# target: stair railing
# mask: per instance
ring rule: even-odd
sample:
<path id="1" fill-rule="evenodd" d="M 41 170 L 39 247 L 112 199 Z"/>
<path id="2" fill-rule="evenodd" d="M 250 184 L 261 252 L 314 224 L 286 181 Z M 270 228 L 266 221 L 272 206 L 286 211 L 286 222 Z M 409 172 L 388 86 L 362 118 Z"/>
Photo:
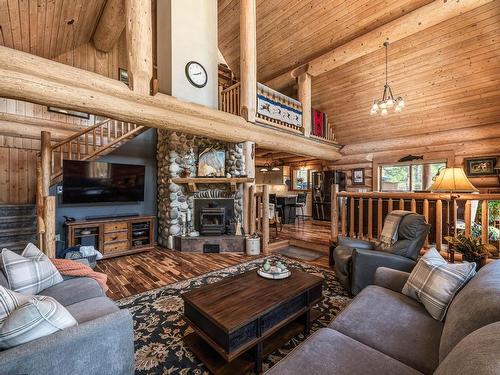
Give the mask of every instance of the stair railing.
<path id="1" fill-rule="evenodd" d="M 219 110 L 239 116 L 240 116 L 240 83 L 238 82 L 223 90 L 222 87 L 219 87 Z"/>
<path id="2" fill-rule="evenodd" d="M 55 144 L 51 147 L 52 156 L 51 175 L 51 180 L 54 180 L 62 175 L 63 160 L 88 160 L 103 153 L 110 148 L 142 131 L 145 127 L 134 124 L 108 119 L 87 128 L 73 135 L 62 141 Z"/>

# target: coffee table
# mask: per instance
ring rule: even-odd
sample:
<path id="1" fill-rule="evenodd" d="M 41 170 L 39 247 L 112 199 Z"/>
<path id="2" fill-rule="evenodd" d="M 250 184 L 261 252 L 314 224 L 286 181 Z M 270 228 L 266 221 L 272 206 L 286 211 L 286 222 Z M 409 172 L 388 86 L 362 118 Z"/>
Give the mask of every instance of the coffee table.
<path id="1" fill-rule="evenodd" d="M 322 299 L 322 277 L 295 270 L 289 278 L 282 280 L 268 280 L 257 275 L 256 269 L 236 276 L 225 279 L 219 282 L 201 287 L 182 295 L 184 302 L 184 317 L 194 331 L 183 339 L 191 350 L 206 366 L 213 374 L 236 374 L 245 373 L 253 369 L 259 374 L 262 370 L 262 358 L 302 331 L 309 332 L 312 319 L 312 306 Z"/>

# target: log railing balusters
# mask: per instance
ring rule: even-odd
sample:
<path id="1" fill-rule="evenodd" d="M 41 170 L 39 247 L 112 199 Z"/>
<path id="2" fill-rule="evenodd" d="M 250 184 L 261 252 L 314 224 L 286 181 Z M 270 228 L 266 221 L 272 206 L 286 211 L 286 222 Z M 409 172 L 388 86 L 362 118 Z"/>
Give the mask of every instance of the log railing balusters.
<path id="1" fill-rule="evenodd" d="M 346 236 L 347 234 L 347 207 L 348 201 L 347 203 L 348 198 L 346 197 L 341 197 L 342 202 L 342 206 L 341 223 L 342 236 Z"/>
<path id="2" fill-rule="evenodd" d="M 436 215 L 435 230 L 435 238 L 436 248 L 439 252 L 442 248 L 442 238 L 443 234 L 442 227 L 442 200 L 438 199 L 437 201 L 436 199 L 436 207 L 435 212 L 436 210 L 435 217 Z"/>
<path id="3" fill-rule="evenodd" d="M 351 197 L 350 202 L 350 216 L 349 220 L 350 224 L 349 229 L 349 237 L 354 237 L 355 235 L 355 198 L 353 197 Z"/>
<path id="4" fill-rule="evenodd" d="M 368 198 L 368 225 L 367 232 L 368 230 L 367 236 L 369 240 L 372 240 L 373 236 L 373 200 L 372 198 Z"/>
<path id="5" fill-rule="evenodd" d="M 363 239 L 364 237 L 364 230 L 363 226 L 364 220 L 363 214 L 364 210 L 363 198 L 361 197 L 359 198 L 358 209 L 358 238 Z"/>
<path id="6" fill-rule="evenodd" d="M 383 200 L 382 198 L 378 198 L 377 211 L 377 238 L 380 239 L 381 234 L 383 227 Z"/>
<path id="7" fill-rule="evenodd" d="M 428 199 L 424 199 L 423 204 L 423 215 L 427 223 L 428 221 L 429 223 L 429 201 Z M 429 236 L 427 235 L 425 240 L 424 247 L 424 248 L 428 248 L 429 242 Z"/>

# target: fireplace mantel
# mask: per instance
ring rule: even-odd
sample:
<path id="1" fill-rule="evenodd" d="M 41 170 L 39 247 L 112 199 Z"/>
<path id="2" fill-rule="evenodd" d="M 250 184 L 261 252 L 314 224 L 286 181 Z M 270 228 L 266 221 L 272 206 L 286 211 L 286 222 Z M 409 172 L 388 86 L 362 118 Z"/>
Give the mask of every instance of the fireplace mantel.
<path id="1" fill-rule="evenodd" d="M 229 178 L 223 177 L 188 177 L 184 178 L 172 178 L 171 181 L 176 184 L 184 184 L 188 185 L 188 192 L 197 192 L 197 184 L 229 184 L 231 187 L 231 191 L 237 191 L 237 184 L 246 183 L 250 183 L 254 182 L 254 178 L 244 177 L 233 177 Z"/>

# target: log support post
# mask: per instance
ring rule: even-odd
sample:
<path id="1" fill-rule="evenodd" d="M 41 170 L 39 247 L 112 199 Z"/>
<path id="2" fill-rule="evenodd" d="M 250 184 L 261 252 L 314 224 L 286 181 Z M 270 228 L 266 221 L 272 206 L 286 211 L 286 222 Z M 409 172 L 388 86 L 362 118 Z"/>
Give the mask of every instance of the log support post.
<path id="1" fill-rule="evenodd" d="M 55 209 L 56 211 L 55 196 L 46 196 L 44 199 L 44 214 L 45 232 L 43 237 L 44 239 L 44 253 L 50 258 L 55 258 L 56 254 L 55 247 Z"/>
<path id="2" fill-rule="evenodd" d="M 128 71 L 130 88 L 139 93 L 146 95 L 150 95 L 151 81 L 153 75 L 152 52 L 152 25 L 151 0 L 125 0 L 126 30 L 126 35 L 128 55 Z"/>
<path id="3" fill-rule="evenodd" d="M 262 244 L 263 254 L 266 255 L 268 254 L 269 240 L 269 234 L 270 230 L 269 225 L 269 208 L 270 210 L 269 203 L 269 185 L 264 185 L 263 189 L 262 220 Z"/>
<path id="4" fill-rule="evenodd" d="M 241 0 L 240 7 L 240 65 L 241 87 L 241 93 L 240 104 L 241 114 L 243 118 L 250 122 L 255 122 L 257 95 L 257 80 L 256 51 L 256 0 Z"/>
<path id="5" fill-rule="evenodd" d="M 52 170 L 52 159 L 51 136 L 49 132 L 41 131 L 41 146 L 39 175 L 37 177 L 38 186 L 37 187 L 37 228 L 39 232 L 39 239 L 43 239 L 41 242 L 44 253 L 50 257 L 55 257 L 55 197 L 50 197 L 49 192 Z"/>
<path id="6" fill-rule="evenodd" d="M 305 137 L 309 137 L 311 133 L 311 112 L 312 108 L 311 101 L 311 86 L 312 81 L 311 76 L 306 72 L 301 74 L 298 78 L 298 98 L 302 105 L 302 123 L 303 127 L 302 130 Z"/>
<path id="7" fill-rule="evenodd" d="M 251 183 L 244 183 L 243 188 L 243 195 L 244 199 L 243 204 L 243 226 L 245 234 L 253 234 L 255 231 L 255 223 L 252 231 L 251 224 L 252 220 L 256 220 L 251 215 L 251 205 L 256 203 L 254 201 L 255 185 L 255 181 Z M 243 142 L 243 149 L 245 173 L 247 177 L 255 179 L 255 143 L 250 141 Z M 253 185 L 254 188 L 252 194 L 250 189 Z"/>
<path id="8" fill-rule="evenodd" d="M 339 233 L 338 228 L 339 227 L 338 223 L 339 215 L 338 200 L 339 184 L 333 184 L 331 191 L 331 243 L 337 243 Z"/>

